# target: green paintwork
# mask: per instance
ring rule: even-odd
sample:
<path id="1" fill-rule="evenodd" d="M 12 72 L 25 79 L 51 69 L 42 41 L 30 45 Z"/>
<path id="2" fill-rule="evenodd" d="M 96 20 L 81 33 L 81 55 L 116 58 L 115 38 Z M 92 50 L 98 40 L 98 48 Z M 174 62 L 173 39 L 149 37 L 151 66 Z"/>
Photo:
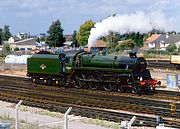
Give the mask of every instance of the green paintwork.
<path id="1" fill-rule="evenodd" d="M 118 69 L 106 68 L 92 67 L 72 67 L 72 69 L 77 70 L 82 70 L 95 71 L 105 71 L 118 72 L 126 73 L 130 73 L 133 71 L 131 69 L 127 70 L 123 69 Z"/>
<path id="2" fill-rule="evenodd" d="M 58 75 L 60 73 L 61 67 L 60 62 L 58 56 L 59 55 L 47 54 L 35 54 L 30 58 L 28 58 L 27 65 L 27 69 L 28 73 L 34 73 L 49 74 L 53 74 Z"/>
<path id="3" fill-rule="evenodd" d="M 74 55 L 70 54 L 68 54 L 67 56 L 66 54 L 65 61 L 65 73 L 71 73 L 72 72 L 72 68 L 73 60 Z"/>
<path id="4" fill-rule="evenodd" d="M 76 57 L 81 57 L 77 59 L 80 60 L 83 67 L 93 67 L 106 68 L 110 68 L 115 69 L 113 68 L 124 69 L 134 69 L 138 63 L 138 60 L 143 60 L 144 58 L 143 59 L 139 58 L 133 58 L 125 56 L 116 56 L 104 55 L 100 55 L 98 54 L 94 55 L 91 53 L 87 53 L 83 54 L 80 54 Z"/>
<path id="5" fill-rule="evenodd" d="M 109 56 L 97 55 L 93 56 L 92 54 L 85 54 L 84 56 L 83 54 L 82 61 L 82 65 L 86 67 L 93 67 L 108 68 L 118 68 L 119 66 L 119 60 L 115 59 L 115 56 Z"/>
<path id="6" fill-rule="evenodd" d="M 82 65 L 86 67 L 98 67 L 105 68 L 112 67 L 112 66 L 113 60 L 112 62 L 113 59 L 111 57 L 107 56 L 94 56 L 91 54 L 86 54 L 82 56 Z"/>
<path id="7" fill-rule="evenodd" d="M 132 70 L 134 69 L 123 69 L 119 68 L 120 61 L 121 59 L 117 57 L 113 56 L 95 55 L 94 55 L 91 53 L 84 53 L 86 54 L 81 54 L 80 58 L 81 62 L 82 65 L 80 67 L 76 67 L 76 62 L 77 56 L 75 59 L 75 54 L 67 54 L 65 57 L 65 73 L 70 73 L 74 70 L 95 71 L 108 71 L 122 73 L 128 73 L 132 74 Z M 32 73 L 51 74 L 58 75 L 62 72 L 61 70 L 61 66 L 59 58 L 59 55 L 51 54 L 35 54 L 30 58 L 28 59 L 27 63 L 27 67 L 28 73 Z M 131 59 L 133 62 L 130 63 L 133 64 L 134 64 L 135 60 Z M 128 62 L 129 60 L 128 59 L 130 58 L 127 58 Z"/>

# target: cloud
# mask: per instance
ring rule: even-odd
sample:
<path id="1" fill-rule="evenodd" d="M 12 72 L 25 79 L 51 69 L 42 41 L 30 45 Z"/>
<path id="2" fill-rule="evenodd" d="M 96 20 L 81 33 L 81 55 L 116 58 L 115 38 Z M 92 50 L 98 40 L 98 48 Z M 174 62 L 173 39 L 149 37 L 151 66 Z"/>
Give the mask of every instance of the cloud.
<path id="1" fill-rule="evenodd" d="M 20 12 L 16 14 L 17 17 L 24 18 L 31 17 L 33 14 L 30 12 Z"/>
<path id="2" fill-rule="evenodd" d="M 0 10 L 3 11 L 7 11 L 5 10 L 12 8 L 10 9 L 16 8 L 17 3 L 19 2 L 15 0 L 16 1 L 8 0 L 0 0 Z M 13 6 L 14 4 L 15 6 Z"/>
<path id="3" fill-rule="evenodd" d="M 24 1 L 20 0 L 21 2 L 22 3 L 18 6 L 21 8 L 34 9 L 38 9 L 40 7 L 45 5 L 43 3 L 48 1 L 42 0 L 26 0 Z"/>
<path id="4" fill-rule="evenodd" d="M 68 33 L 70 33 L 69 30 L 74 31 L 71 29 L 76 29 L 85 21 L 91 19 L 96 22 L 98 22 L 101 20 L 114 13 L 125 14 L 133 13 L 139 11 L 143 11 L 145 14 L 154 10 L 154 12 L 159 11 L 164 12 L 167 16 L 167 18 L 173 20 L 171 21 L 176 21 L 180 20 L 179 16 L 180 10 L 180 4 L 179 0 L 97 0 L 70 0 L 0 0 L 0 18 L 1 16 L 0 24 L 12 24 L 15 26 L 17 20 L 19 23 L 19 19 L 27 20 L 27 21 L 30 25 L 33 21 L 32 20 L 36 19 L 36 24 L 40 26 L 39 28 L 43 28 L 41 23 L 44 22 L 44 25 L 48 24 L 49 25 L 53 20 L 60 19 L 64 22 L 64 31 L 68 30 Z M 29 26 L 32 31 L 34 29 L 38 30 L 38 28 L 33 28 Z M 12 17 L 6 17 L 10 15 Z"/>
<path id="5" fill-rule="evenodd" d="M 128 4 L 138 4 L 143 2 L 145 0 L 127 0 Z"/>

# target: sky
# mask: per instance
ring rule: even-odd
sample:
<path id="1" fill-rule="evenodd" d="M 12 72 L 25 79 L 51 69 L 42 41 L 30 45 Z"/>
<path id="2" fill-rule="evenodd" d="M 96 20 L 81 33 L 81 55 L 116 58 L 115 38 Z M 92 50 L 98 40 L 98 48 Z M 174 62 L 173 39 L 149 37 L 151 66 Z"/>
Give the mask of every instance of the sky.
<path id="1" fill-rule="evenodd" d="M 81 24 L 88 20 L 92 20 L 96 22 L 99 22 L 104 19 L 111 15 L 116 13 L 121 15 L 135 13 L 139 11 L 143 12 L 146 14 L 153 12 L 155 16 L 157 12 L 164 15 L 166 19 L 171 20 L 173 25 L 170 25 L 174 31 L 180 31 L 180 0 L 0 0 L 0 28 L 3 28 L 4 25 L 10 25 L 10 30 L 13 35 L 17 34 L 19 32 L 30 32 L 33 36 L 42 33 L 46 33 L 53 21 L 55 21 L 58 19 L 61 21 L 62 27 L 64 30 L 64 34 L 72 34 L 74 30 L 78 31 Z"/>

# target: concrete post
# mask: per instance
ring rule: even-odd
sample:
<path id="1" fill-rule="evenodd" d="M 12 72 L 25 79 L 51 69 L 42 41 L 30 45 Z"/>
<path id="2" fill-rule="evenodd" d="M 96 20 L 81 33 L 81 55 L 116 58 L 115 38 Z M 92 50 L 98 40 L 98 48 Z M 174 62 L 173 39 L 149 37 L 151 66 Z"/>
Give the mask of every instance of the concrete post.
<path id="1" fill-rule="evenodd" d="M 22 102 L 22 101 L 21 99 L 15 107 L 15 129 L 18 129 L 18 109 Z"/>
<path id="2" fill-rule="evenodd" d="M 64 121 L 64 129 L 68 129 L 68 118 L 67 118 L 69 114 L 72 109 L 72 107 L 71 107 L 66 111 Z"/>
<path id="3" fill-rule="evenodd" d="M 136 115 L 135 117 L 134 115 L 128 124 L 128 129 L 132 128 L 131 127 L 131 126 L 135 120 L 136 119 Z"/>

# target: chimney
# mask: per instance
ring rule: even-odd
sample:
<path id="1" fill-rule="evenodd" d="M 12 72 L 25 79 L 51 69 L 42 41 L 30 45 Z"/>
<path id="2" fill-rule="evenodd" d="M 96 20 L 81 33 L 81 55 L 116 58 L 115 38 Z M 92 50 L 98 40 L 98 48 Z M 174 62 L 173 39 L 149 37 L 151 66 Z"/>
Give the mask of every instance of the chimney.
<path id="1" fill-rule="evenodd" d="M 166 34 L 166 38 L 168 38 L 169 37 L 169 33 L 167 32 Z"/>

